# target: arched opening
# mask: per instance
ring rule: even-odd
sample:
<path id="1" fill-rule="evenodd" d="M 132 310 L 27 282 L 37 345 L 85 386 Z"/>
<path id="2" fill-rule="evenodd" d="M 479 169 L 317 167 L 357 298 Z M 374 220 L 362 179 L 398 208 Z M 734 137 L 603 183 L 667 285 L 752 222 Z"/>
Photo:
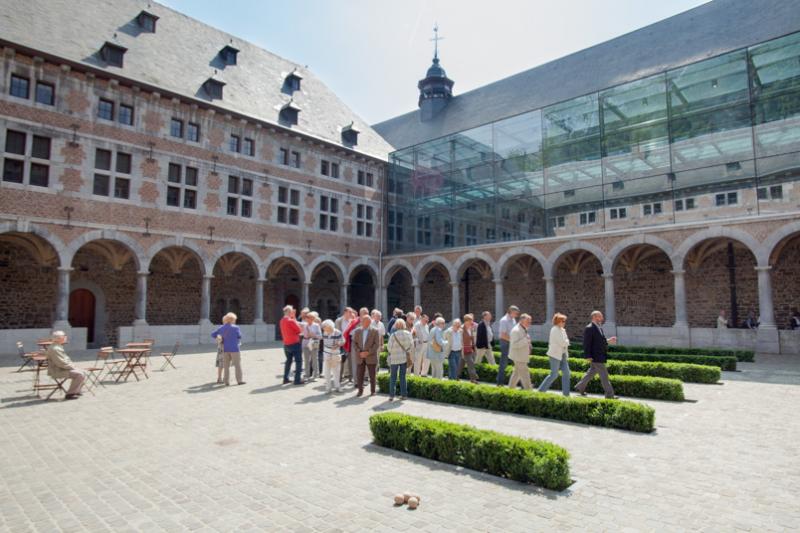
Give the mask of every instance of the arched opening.
<path id="1" fill-rule="evenodd" d="M 494 311 L 494 290 L 493 273 L 489 264 L 481 259 L 475 259 L 463 266 L 459 280 L 459 303 L 461 316 L 467 313 L 472 313 L 477 317 L 485 310 Z"/>
<path id="2" fill-rule="evenodd" d="M 194 252 L 184 247 L 172 246 L 160 250 L 150 262 L 147 292 L 147 320 L 150 325 L 160 325 L 195 324 L 200 320 L 202 282 L 203 275 L 201 261 Z"/>
<path id="3" fill-rule="evenodd" d="M 84 288 L 92 291 L 97 303 L 104 302 L 102 306 L 96 305 L 93 335 L 93 339 L 87 343 L 93 346 L 117 343 L 117 332 L 119 327 L 129 325 L 133 322 L 136 297 L 136 275 L 138 263 L 134 254 L 126 245 L 114 240 L 101 239 L 87 242 L 75 254 L 72 261 L 73 270 L 70 276 L 70 289 Z"/>
<path id="4" fill-rule="evenodd" d="M 613 269 L 613 273 L 616 313 L 616 324 L 624 326 L 659 327 L 671 327 L 675 321 L 674 283 L 671 260 L 665 252 L 656 246 L 645 244 L 630 246 L 618 255 Z"/>
<path id="5" fill-rule="evenodd" d="M 69 307 L 68 320 L 71 326 L 77 328 L 87 328 L 87 343 L 94 343 L 95 339 L 95 331 L 94 331 L 96 316 L 96 300 L 95 296 L 89 289 L 83 288 L 72 290 L 69 296 Z"/>
<path id="6" fill-rule="evenodd" d="M 559 257 L 554 265 L 555 311 L 568 315 L 567 332 L 571 337 L 580 335 L 584 327 L 590 320 L 590 315 L 593 310 L 604 310 L 604 281 L 602 277 L 603 270 L 600 260 L 591 252 L 584 250 L 573 250 Z"/>
<path id="7" fill-rule="evenodd" d="M 509 260 L 505 269 L 503 288 L 504 298 L 504 306 L 515 305 L 520 308 L 523 312 L 531 314 L 535 323 L 543 323 L 552 317 L 545 317 L 546 309 L 546 290 L 543 267 L 536 258 L 529 255 L 521 255 Z"/>
<path id="8" fill-rule="evenodd" d="M 421 276 L 420 286 L 421 294 L 421 303 L 426 312 L 432 320 L 435 313 L 441 313 L 448 321 L 452 319 L 451 315 L 452 311 L 452 292 L 450 284 L 450 277 L 446 268 L 440 263 L 433 263 L 429 267 Z"/>
<path id="9" fill-rule="evenodd" d="M 214 267 L 211 285 L 211 313 L 210 320 L 214 323 L 221 323 L 222 317 L 229 312 L 235 313 L 238 318 L 237 322 L 241 324 L 252 324 L 254 319 L 256 280 L 258 276 L 256 267 L 252 260 L 246 255 L 238 252 L 230 252 L 219 258 Z"/>
<path id="10" fill-rule="evenodd" d="M 414 300 L 414 293 L 412 277 L 411 273 L 404 267 L 400 266 L 395 271 L 390 277 L 387 287 L 387 295 L 386 310 L 389 314 L 393 309 L 398 308 L 405 310 L 412 310 L 415 303 Z"/>
<path id="11" fill-rule="evenodd" d="M 375 274 L 368 266 L 359 266 L 353 273 L 350 279 L 348 294 L 348 305 L 357 309 L 361 307 L 367 307 L 371 309 L 375 308 Z"/>
<path id="12" fill-rule="evenodd" d="M 54 322 L 57 293 L 59 259 L 55 248 L 43 238 L 31 233 L 5 233 L 0 235 L 0 329 L 50 328 Z"/>
<path id="13" fill-rule="evenodd" d="M 771 274 L 772 280 L 773 302 L 776 323 L 779 329 L 789 329 L 793 309 L 800 309 L 800 233 L 795 233 L 781 241 L 772 252 L 770 263 L 772 267 Z"/>
<path id="14" fill-rule="evenodd" d="M 724 310 L 733 327 L 741 327 L 751 310 L 758 317 L 758 291 L 756 265 L 756 260 L 752 252 L 741 242 L 726 238 L 710 238 L 697 243 L 688 253 L 684 262 L 688 317 L 690 327 L 716 327 L 720 310 Z"/>
<path id="15" fill-rule="evenodd" d="M 303 284 L 303 270 L 297 262 L 288 258 L 279 258 L 269 265 L 267 272 L 267 281 L 264 285 L 265 321 L 272 324 L 277 324 L 282 317 L 282 308 L 286 305 L 292 305 L 296 310 L 301 307 Z M 279 328 L 276 327 L 276 334 L 279 335 Z"/>
<path id="16" fill-rule="evenodd" d="M 336 268 L 329 263 L 322 263 L 317 266 L 312 274 L 311 283 L 309 294 L 309 307 L 313 310 L 318 312 L 321 319 L 334 319 L 340 314 L 341 278 Z"/>

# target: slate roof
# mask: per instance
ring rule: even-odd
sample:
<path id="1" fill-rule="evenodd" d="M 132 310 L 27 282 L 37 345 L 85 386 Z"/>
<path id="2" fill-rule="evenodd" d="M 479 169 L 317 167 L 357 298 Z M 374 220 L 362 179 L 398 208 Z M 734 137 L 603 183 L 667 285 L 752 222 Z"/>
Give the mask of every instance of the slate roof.
<path id="1" fill-rule="evenodd" d="M 490 84 L 453 97 L 446 108 L 430 121 L 420 122 L 418 109 L 374 125 L 372 127 L 397 149 L 406 147 L 606 88 L 791 33 L 800 31 L 800 0 L 715 0 L 698 7 L 635 31 Z M 416 86 L 409 83 L 410 92 Z"/>
<path id="2" fill-rule="evenodd" d="M 345 104 L 310 70 L 243 40 L 207 25 L 155 2 L 139 0 L 0 0 L 0 39 L 51 55 L 103 69 L 111 73 L 193 99 L 201 100 L 220 108 L 278 125 L 280 109 L 291 100 L 300 108 L 299 124 L 291 129 L 343 146 L 340 129 L 352 123 L 361 131 L 355 151 L 385 159 L 391 147 Z M 123 69 L 109 66 L 100 58 L 99 51 L 106 41 L 126 47 Z M 202 86 L 210 77 L 225 82 L 222 100 L 211 101 Z M 155 34 L 146 32 L 137 24 L 137 17 L 143 9 L 158 17 Z M 225 65 L 218 54 L 226 45 L 239 49 L 236 65 Z M 284 87 L 284 79 L 294 71 L 302 78 L 301 90 L 290 94 Z"/>

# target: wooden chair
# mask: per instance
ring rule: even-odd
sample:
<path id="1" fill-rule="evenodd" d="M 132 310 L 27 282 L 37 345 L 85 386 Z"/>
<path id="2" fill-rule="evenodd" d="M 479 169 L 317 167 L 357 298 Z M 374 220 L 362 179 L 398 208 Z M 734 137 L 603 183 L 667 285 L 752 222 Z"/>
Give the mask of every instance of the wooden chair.
<path id="1" fill-rule="evenodd" d="M 97 379 L 101 382 L 106 378 L 114 374 L 120 374 L 124 368 L 125 360 L 117 358 L 115 356 L 114 348 L 111 346 L 100 347 L 97 353 L 95 363 L 93 368 L 102 367 L 105 371 L 104 375 L 101 371 Z"/>
<path id="2" fill-rule="evenodd" d="M 33 371 L 35 368 L 33 357 L 41 354 L 38 352 L 25 352 L 23 343 L 21 341 L 17 341 L 16 345 L 21 362 L 20 366 L 17 370 L 17 372 L 22 372 L 27 366 L 31 366 Z"/>
<path id="3" fill-rule="evenodd" d="M 37 365 L 34 377 L 33 390 L 36 393 L 37 397 L 41 397 L 40 392 L 44 390 L 50 390 L 51 392 L 44 398 L 48 400 L 59 390 L 66 395 L 67 391 L 64 387 L 64 383 L 70 378 L 55 379 L 57 378 L 50 378 L 52 382 L 42 383 L 41 378 L 42 371 L 47 369 L 48 363 L 47 358 L 37 354 L 34 359 Z"/>
<path id="4" fill-rule="evenodd" d="M 164 362 L 160 370 L 163 371 L 169 366 L 172 366 L 173 369 L 177 369 L 176 368 L 173 362 L 174 357 L 175 357 L 180 346 L 180 342 L 176 342 L 172 351 L 173 352 L 162 352 L 160 355 L 164 358 Z"/>

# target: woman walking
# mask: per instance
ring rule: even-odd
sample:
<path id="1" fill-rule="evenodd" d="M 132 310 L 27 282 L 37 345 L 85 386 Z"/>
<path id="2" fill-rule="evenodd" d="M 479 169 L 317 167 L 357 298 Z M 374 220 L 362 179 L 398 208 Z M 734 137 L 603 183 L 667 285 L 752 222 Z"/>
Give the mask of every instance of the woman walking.
<path id="1" fill-rule="evenodd" d="M 454 318 L 450 326 L 444 335 L 449 346 L 448 359 L 448 376 L 450 380 L 458 380 L 457 370 L 458 370 L 462 354 L 463 346 L 463 331 L 460 319 Z"/>
<path id="2" fill-rule="evenodd" d="M 462 350 L 462 356 L 458 366 L 457 374 L 457 380 L 461 376 L 465 365 L 467 366 L 470 382 L 478 384 L 478 376 L 476 372 L 474 360 L 475 356 L 475 328 L 474 316 L 471 314 L 465 314 L 462 329 L 463 333 Z"/>
<path id="3" fill-rule="evenodd" d="M 430 335 L 430 341 L 428 351 L 428 359 L 430 362 L 431 374 L 432 378 L 443 379 L 443 363 L 446 351 L 448 347 L 444 337 L 444 329 L 445 321 L 441 316 L 435 319 Z"/>
<path id="4" fill-rule="evenodd" d="M 564 396 L 570 396 L 570 373 L 568 357 L 568 348 L 570 343 L 565 328 L 567 318 L 564 314 L 556 313 L 552 321 L 553 325 L 550 331 L 548 348 L 547 353 L 549 357 L 550 373 L 542 382 L 538 388 L 538 392 L 546 392 L 558 376 L 559 370 L 562 372 L 562 392 Z"/>
<path id="5" fill-rule="evenodd" d="M 308 312 L 304 318 L 302 347 L 305 370 L 305 377 L 306 381 L 315 381 L 320 375 L 320 369 L 318 363 L 318 353 L 321 330 L 316 321 L 319 315 L 315 312 Z"/>
<path id="6" fill-rule="evenodd" d="M 241 364 L 240 350 L 241 332 L 239 327 L 235 325 L 237 317 L 234 313 L 227 313 L 222 319 L 223 325 L 211 333 L 212 338 L 222 337 L 222 343 L 224 351 L 224 383 L 227 387 L 230 384 L 229 377 L 231 362 L 234 365 L 237 384 L 242 385 L 246 383 L 243 380 Z"/>
<path id="7" fill-rule="evenodd" d="M 407 362 L 413 352 L 413 339 L 411 334 L 408 330 L 406 320 L 399 319 L 394 322 L 394 332 L 390 335 L 388 343 L 388 362 L 390 366 L 390 396 L 389 401 L 393 401 L 395 396 L 398 374 L 399 373 L 400 394 L 401 400 L 405 400 L 407 395 L 407 385 L 406 380 Z"/>
<path id="8" fill-rule="evenodd" d="M 321 342 L 323 353 L 323 375 L 326 393 L 331 393 L 331 383 L 336 392 L 341 392 L 340 385 L 340 368 L 342 360 L 341 349 L 344 343 L 342 333 L 335 328 L 335 323 L 331 320 L 325 320 L 322 324 L 321 328 L 322 332 Z"/>

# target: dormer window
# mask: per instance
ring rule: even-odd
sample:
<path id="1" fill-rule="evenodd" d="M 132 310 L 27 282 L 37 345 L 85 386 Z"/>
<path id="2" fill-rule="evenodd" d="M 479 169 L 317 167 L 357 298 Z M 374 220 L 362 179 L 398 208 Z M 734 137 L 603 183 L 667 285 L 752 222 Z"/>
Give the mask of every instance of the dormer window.
<path id="1" fill-rule="evenodd" d="M 123 56 L 128 49 L 110 42 L 106 42 L 101 49 L 100 54 L 102 59 L 109 65 L 123 68 Z"/>
<path id="2" fill-rule="evenodd" d="M 286 89 L 290 92 L 299 91 L 301 87 L 302 76 L 295 70 L 286 76 L 284 84 Z"/>
<path id="3" fill-rule="evenodd" d="M 225 65 L 237 65 L 237 57 L 239 50 L 227 44 L 219 53 L 220 58 Z"/>
<path id="4" fill-rule="evenodd" d="M 360 130 L 356 127 L 352 121 L 350 124 L 342 128 L 341 134 L 342 142 L 347 145 L 352 146 L 356 146 L 358 141 L 358 137 Z"/>
<path id="5" fill-rule="evenodd" d="M 137 17 L 137 22 L 142 31 L 152 33 L 156 33 L 156 23 L 159 17 L 149 12 L 142 10 Z"/>
<path id="6" fill-rule="evenodd" d="M 279 115 L 279 121 L 284 124 L 291 125 L 295 125 L 298 123 L 300 108 L 292 100 L 281 108 Z"/>
<path id="7" fill-rule="evenodd" d="M 207 94 L 211 99 L 223 99 L 223 88 L 225 83 L 219 80 L 212 78 L 210 78 L 204 82 L 203 87 Z"/>

